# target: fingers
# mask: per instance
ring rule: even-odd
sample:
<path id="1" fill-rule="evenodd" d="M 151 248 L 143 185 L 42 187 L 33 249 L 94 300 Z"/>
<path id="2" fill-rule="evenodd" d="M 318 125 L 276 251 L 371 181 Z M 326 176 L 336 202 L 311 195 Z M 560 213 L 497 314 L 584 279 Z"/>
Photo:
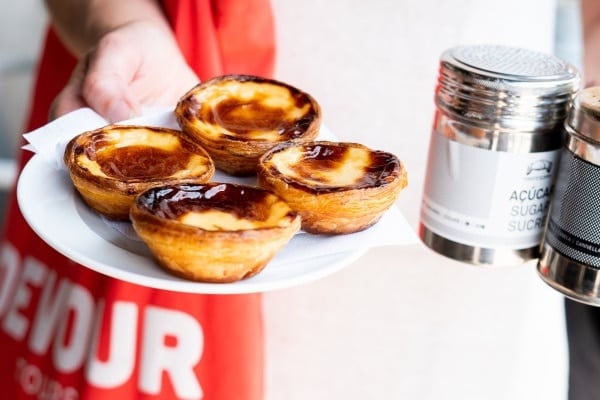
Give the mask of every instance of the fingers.
<path id="1" fill-rule="evenodd" d="M 158 28 L 146 22 L 132 22 L 104 35 L 77 65 L 69 82 L 56 99 L 52 108 L 51 117 L 55 118 L 81 107 L 90 107 L 111 122 L 116 122 L 140 115 L 142 106 L 173 106 L 181 95 L 199 82 L 195 72 L 189 67 L 174 40 L 163 28 Z"/>
<path id="2" fill-rule="evenodd" d="M 139 53 L 134 52 L 129 45 L 125 43 L 117 36 L 106 36 L 87 56 L 88 61 L 87 68 L 81 89 L 82 96 L 88 105 L 110 121 L 115 122 L 130 118 L 139 115 L 140 109 L 139 103 L 134 99 L 131 89 L 131 84 L 134 80 L 141 63 Z"/>
<path id="3" fill-rule="evenodd" d="M 87 106 L 84 100 L 81 96 L 81 88 L 86 68 L 86 60 L 79 62 L 75 68 L 69 81 L 67 84 L 54 100 L 50 108 L 49 115 L 49 120 L 52 120 L 77 109 Z"/>
<path id="4" fill-rule="evenodd" d="M 68 83 L 56 98 L 51 108 L 50 118 L 53 119 L 82 107 L 89 107 L 111 122 L 121 121 L 139 115 L 140 107 L 138 103 L 132 96 L 129 86 L 135 76 L 138 64 L 135 55 L 128 54 L 125 47 L 118 42 L 109 38 L 90 51 L 77 65 Z"/>

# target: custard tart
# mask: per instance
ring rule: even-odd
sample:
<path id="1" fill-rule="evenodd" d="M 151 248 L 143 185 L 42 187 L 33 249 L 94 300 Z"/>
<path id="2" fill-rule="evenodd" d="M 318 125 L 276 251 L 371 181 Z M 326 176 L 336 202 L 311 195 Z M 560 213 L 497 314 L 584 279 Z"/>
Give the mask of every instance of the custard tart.
<path id="1" fill-rule="evenodd" d="M 246 75 L 225 75 L 200 83 L 181 97 L 176 105 L 175 114 L 181 129 L 200 143 L 206 149 L 213 159 L 217 168 L 232 175 L 242 176 L 255 174 L 259 158 L 269 149 L 282 142 L 293 140 L 304 142 L 315 140 L 318 134 L 322 119 L 320 106 L 312 96 L 301 90 L 279 81 Z"/>
<path id="2" fill-rule="evenodd" d="M 73 184 L 84 200 L 91 208 L 110 219 L 125 220 L 129 219 L 129 210 L 136 196 L 148 188 L 173 182 L 193 182 L 202 183 L 211 179 L 215 171 L 214 164 L 206 151 L 178 130 L 154 127 L 110 125 L 96 130 L 85 132 L 75 137 L 67 144 L 64 155 L 64 162 L 69 172 Z"/>
<path id="3" fill-rule="evenodd" d="M 279 145 L 262 156 L 259 162 L 258 178 L 259 186 L 272 191 L 283 199 L 302 216 L 302 229 L 309 233 L 332 234 L 345 234 L 363 230 L 375 224 L 383 214 L 397 199 L 401 191 L 407 184 L 407 173 L 402 163 L 395 155 L 388 152 L 373 150 L 361 144 L 344 142 L 316 141 L 302 144 L 290 143 Z"/>
<path id="4" fill-rule="evenodd" d="M 194 281 L 221 283 L 233 282 L 253 276 L 262 270 L 267 264 L 289 241 L 300 228 L 300 216 L 276 195 L 260 188 L 229 183 L 212 182 L 205 184 L 178 184 L 152 188 L 139 195 L 131 209 L 132 226 L 139 236 L 146 243 L 161 267 L 175 275 Z"/>

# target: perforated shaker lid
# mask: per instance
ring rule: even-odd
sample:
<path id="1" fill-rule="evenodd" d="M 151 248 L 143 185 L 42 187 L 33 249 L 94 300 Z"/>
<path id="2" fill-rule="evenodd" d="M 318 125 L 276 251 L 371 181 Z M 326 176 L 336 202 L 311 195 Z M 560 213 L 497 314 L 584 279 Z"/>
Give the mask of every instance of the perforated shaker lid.
<path id="1" fill-rule="evenodd" d="M 570 103 L 580 83 L 580 77 L 578 71 L 568 63 L 554 56 L 526 49 L 497 45 L 456 46 L 443 53 L 440 59 L 440 65 L 438 85 L 436 92 L 436 101 L 439 107 L 459 117 L 481 126 L 532 131 L 542 128 L 548 128 L 563 122 L 567 115 Z"/>
<path id="2" fill-rule="evenodd" d="M 596 144 L 600 144 L 600 87 L 590 87 L 583 90 L 577 94 L 573 102 L 573 106 L 569 114 L 566 124 L 569 127 L 577 134 L 586 138 L 590 141 L 596 142 Z"/>

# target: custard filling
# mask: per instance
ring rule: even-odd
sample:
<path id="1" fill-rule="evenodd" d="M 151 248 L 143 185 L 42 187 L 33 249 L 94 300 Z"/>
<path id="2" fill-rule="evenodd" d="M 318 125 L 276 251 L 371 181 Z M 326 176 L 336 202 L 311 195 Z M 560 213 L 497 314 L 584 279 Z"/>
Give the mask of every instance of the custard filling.
<path id="1" fill-rule="evenodd" d="M 266 219 L 250 219 L 238 216 L 221 210 L 213 209 L 208 209 L 188 212 L 178 218 L 179 222 L 187 225 L 194 226 L 209 231 L 236 231 L 285 226 L 289 226 L 289 219 L 287 216 L 291 210 L 286 204 L 282 202 L 271 204 Z"/>
<path id="2" fill-rule="evenodd" d="M 82 152 L 76 159 L 77 164 L 96 176 L 118 179 L 145 179 L 169 177 L 176 178 L 189 176 L 202 175 L 210 168 L 211 163 L 205 156 L 192 153 L 184 149 L 179 138 L 173 135 L 149 131 L 144 129 L 134 130 L 128 129 L 127 132 L 116 130 L 111 130 L 95 136 L 91 140 L 90 152 Z"/>
<path id="3" fill-rule="evenodd" d="M 247 140 L 280 141 L 285 139 L 284 135 L 290 128 L 290 124 L 305 117 L 311 111 L 311 104 L 307 102 L 299 106 L 288 88 L 264 82 L 250 82 L 224 81 L 206 88 L 196 93 L 194 98 L 202 105 L 198 112 L 199 117 L 191 122 L 197 129 L 202 131 L 206 136 L 218 137 L 222 135 L 233 137 L 241 137 Z"/>
<path id="4" fill-rule="evenodd" d="M 293 179 L 307 185 L 317 187 L 350 187 L 355 186 L 364 179 L 366 169 L 372 164 L 372 159 L 369 151 L 365 149 L 349 147 L 344 151 L 342 156 L 334 160 L 316 158 L 308 151 L 304 148 L 300 147 L 291 147 L 274 153 L 270 160 L 273 166 L 283 175 L 290 179 Z M 317 152 L 321 149 L 316 149 Z"/>

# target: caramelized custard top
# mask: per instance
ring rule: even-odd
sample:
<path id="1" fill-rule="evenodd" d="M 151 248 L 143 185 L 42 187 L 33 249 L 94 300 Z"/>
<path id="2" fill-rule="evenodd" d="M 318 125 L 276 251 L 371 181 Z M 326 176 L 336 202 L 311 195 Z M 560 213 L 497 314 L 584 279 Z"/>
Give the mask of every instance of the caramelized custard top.
<path id="1" fill-rule="evenodd" d="M 162 219 L 176 220 L 182 223 L 213 231 L 232 231 L 264 228 L 289 225 L 297 216 L 286 203 L 270 192 L 258 188 L 226 183 L 209 183 L 202 185 L 186 184 L 165 186 L 148 190 L 137 198 L 137 206 Z"/>
<path id="2" fill-rule="evenodd" d="M 347 143 L 321 142 L 314 142 L 310 144 L 282 146 L 273 151 L 266 160 L 270 173 L 279 177 L 288 184 L 296 188 L 311 192 L 329 192 L 376 187 L 387 184 L 399 176 L 401 167 L 399 159 L 393 154 L 381 151 L 371 150 L 362 145 Z"/>
<path id="3" fill-rule="evenodd" d="M 194 88 L 178 102 L 178 115 L 207 135 L 217 136 L 222 135 L 234 140 L 251 140 L 284 141 L 301 137 L 313 121 L 319 117 L 320 109 L 314 100 L 307 94 L 295 88 L 276 81 L 247 76 L 237 76 L 225 77 L 206 82 Z"/>
<path id="4" fill-rule="evenodd" d="M 212 162 L 204 152 L 199 147 L 184 139 L 173 131 L 140 127 L 111 127 L 92 132 L 86 137 L 80 145 L 74 148 L 75 157 L 79 165 L 87 169 L 94 175 L 107 177 L 119 180 L 144 180 L 176 177 L 183 174 L 189 175 L 200 175 L 206 172 L 211 168 Z"/>
<path id="5" fill-rule="evenodd" d="M 122 148 L 111 148 L 107 150 L 96 153 L 96 160 L 99 165 L 101 170 L 108 176 L 121 180 L 130 178 L 135 179 L 145 179 L 157 177 L 167 177 L 172 175 L 177 171 L 185 168 L 191 154 L 183 151 L 167 151 L 146 146 L 130 146 Z"/>

